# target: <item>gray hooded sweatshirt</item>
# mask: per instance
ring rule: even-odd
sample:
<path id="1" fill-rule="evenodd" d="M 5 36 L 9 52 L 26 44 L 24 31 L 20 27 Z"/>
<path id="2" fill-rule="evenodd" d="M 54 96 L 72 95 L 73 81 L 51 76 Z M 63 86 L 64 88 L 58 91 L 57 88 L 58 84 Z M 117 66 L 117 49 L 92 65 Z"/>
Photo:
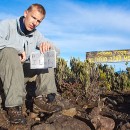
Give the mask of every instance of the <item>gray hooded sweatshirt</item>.
<path id="1" fill-rule="evenodd" d="M 7 20 L 0 21 L 0 49 L 2 49 L 6 47 L 10 47 L 15 48 L 18 52 L 18 54 L 22 53 L 24 50 L 26 53 L 26 57 L 29 58 L 31 52 L 36 50 L 36 49 L 39 45 L 41 43 L 45 41 L 46 41 L 46 40 L 39 31 L 35 29 L 28 34 L 27 35 L 23 33 L 20 27 L 20 18 L 15 19 Z M 58 48 L 56 48 L 52 43 L 52 50 L 56 50 L 57 54 L 61 53 L 60 52 Z"/>

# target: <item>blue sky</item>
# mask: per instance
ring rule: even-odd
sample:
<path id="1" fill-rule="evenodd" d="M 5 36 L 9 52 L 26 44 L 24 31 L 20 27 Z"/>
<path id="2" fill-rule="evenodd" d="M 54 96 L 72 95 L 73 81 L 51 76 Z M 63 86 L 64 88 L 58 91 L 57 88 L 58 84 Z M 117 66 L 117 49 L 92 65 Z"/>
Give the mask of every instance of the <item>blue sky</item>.
<path id="1" fill-rule="evenodd" d="M 23 15 L 24 10 L 26 10 L 30 4 L 34 3 L 38 3 L 42 4 L 45 8 L 47 13 L 45 18 L 38 28 L 44 35 L 47 38 L 54 42 L 55 45 L 60 48 L 61 52 L 60 57 L 64 58 L 64 59 L 69 61 L 70 57 L 80 58 L 82 61 L 85 60 L 86 52 L 93 51 L 115 50 L 120 49 L 130 49 L 130 0 L 0 0 L 0 19 L 13 18 Z M 115 63 L 115 70 L 125 69 L 125 63 Z"/>

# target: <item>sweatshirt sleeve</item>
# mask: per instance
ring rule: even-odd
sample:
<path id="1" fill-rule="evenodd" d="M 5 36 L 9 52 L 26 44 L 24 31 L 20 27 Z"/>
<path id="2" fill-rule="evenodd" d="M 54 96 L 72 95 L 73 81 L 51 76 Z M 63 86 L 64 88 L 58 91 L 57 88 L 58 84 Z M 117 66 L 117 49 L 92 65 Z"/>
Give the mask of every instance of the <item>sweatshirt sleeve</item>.
<path id="1" fill-rule="evenodd" d="M 55 50 L 58 56 L 60 53 L 60 49 L 55 46 L 53 42 L 46 38 L 39 32 L 38 33 L 38 37 L 37 46 L 39 49 L 39 45 L 43 42 L 44 42 L 48 41 L 51 45 L 52 46 L 51 50 Z"/>
<path id="2" fill-rule="evenodd" d="M 16 46 L 15 43 L 15 39 L 16 41 L 15 37 L 15 35 L 13 39 L 14 39 L 13 41 L 11 37 L 10 39 L 11 28 L 10 27 L 10 22 L 9 24 L 8 20 L 3 20 L 5 21 L 0 21 L 0 49 L 2 49 L 6 47 L 10 47 L 14 48 L 19 52 L 17 53 L 21 53 L 25 50 L 20 46 Z"/>

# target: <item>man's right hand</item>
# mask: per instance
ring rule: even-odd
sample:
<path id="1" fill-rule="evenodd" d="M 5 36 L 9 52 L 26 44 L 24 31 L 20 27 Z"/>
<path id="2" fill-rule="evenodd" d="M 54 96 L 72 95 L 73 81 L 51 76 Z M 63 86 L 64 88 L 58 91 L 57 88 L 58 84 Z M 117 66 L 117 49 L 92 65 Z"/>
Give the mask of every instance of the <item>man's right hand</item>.
<path id="1" fill-rule="evenodd" d="M 21 53 L 20 56 L 20 61 L 23 62 L 26 60 L 26 55 L 25 51 Z"/>

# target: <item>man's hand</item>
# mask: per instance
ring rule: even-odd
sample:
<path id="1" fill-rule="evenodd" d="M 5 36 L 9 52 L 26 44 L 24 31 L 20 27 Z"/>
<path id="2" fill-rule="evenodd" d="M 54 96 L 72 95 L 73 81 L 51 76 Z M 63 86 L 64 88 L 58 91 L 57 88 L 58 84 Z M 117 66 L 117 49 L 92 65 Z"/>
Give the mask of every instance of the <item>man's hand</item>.
<path id="1" fill-rule="evenodd" d="M 26 60 L 26 55 L 25 51 L 19 55 L 20 57 L 20 61 L 23 62 Z"/>
<path id="2" fill-rule="evenodd" d="M 51 45 L 48 41 L 46 42 L 41 43 L 39 47 L 40 51 L 40 53 L 43 53 L 50 50 L 51 49 Z"/>

